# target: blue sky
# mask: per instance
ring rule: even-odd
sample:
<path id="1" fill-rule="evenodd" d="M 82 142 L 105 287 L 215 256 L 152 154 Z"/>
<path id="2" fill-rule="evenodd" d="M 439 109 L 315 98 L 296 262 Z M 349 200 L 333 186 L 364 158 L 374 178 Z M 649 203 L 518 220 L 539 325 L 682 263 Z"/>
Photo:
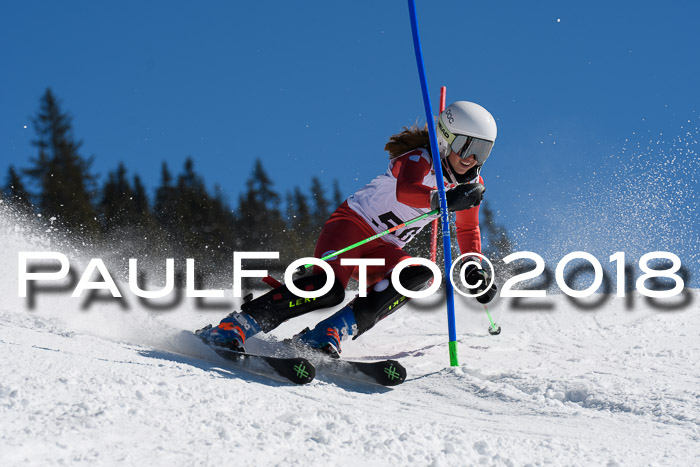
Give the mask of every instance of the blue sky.
<path id="1" fill-rule="evenodd" d="M 158 185 L 162 160 L 176 173 L 190 155 L 210 187 L 219 183 L 234 205 L 257 156 L 261 158 L 281 194 L 297 185 L 307 189 L 312 174 L 329 182 L 337 178 L 346 197 L 387 168 L 383 143 L 404 125 L 425 121 L 405 1 L 307 2 L 62 2 L 14 1 L 0 5 L 0 168 L 3 184 L 8 165 L 27 168 L 34 136 L 29 118 L 37 112 L 39 96 L 50 86 L 73 118 L 75 136 L 83 141 L 83 155 L 95 155 L 94 171 L 103 176 L 121 160 L 153 189 Z M 632 259 L 654 249 L 677 250 L 691 270 L 698 271 L 697 148 L 700 60 L 697 2 L 488 2 L 416 1 L 424 55 L 433 102 L 437 106 L 440 85 L 447 86 L 448 100 L 472 100 L 485 106 L 497 119 L 500 135 L 484 171 L 489 199 L 522 248 L 558 259 L 572 249 L 586 249 L 604 261 L 617 249 L 625 248 Z"/>

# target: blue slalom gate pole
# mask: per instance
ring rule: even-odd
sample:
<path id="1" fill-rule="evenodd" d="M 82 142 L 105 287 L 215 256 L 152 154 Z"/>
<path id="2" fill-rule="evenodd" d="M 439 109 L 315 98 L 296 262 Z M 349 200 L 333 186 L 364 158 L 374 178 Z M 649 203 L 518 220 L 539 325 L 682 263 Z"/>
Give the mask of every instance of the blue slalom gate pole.
<path id="1" fill-rule="evenodd" d="M 409 12 L 412 30 L 414 48 L 423 97 L 424 104 L 429 133 L 431 151 L 437 184 L 441 217 L 445 271 L 450 271 L 452 261 L 449 216 L 444 187 L 442 170 L 432 113 L 432 109 L 425 71 L 418 29 L 417 18 L 414 0 L 408 0 Z M 447 315 L 448 319 L 450 366 L 458 366 L 455 316 L 454 311 L 454 292 L 450 276 L 446 278 Z"/>

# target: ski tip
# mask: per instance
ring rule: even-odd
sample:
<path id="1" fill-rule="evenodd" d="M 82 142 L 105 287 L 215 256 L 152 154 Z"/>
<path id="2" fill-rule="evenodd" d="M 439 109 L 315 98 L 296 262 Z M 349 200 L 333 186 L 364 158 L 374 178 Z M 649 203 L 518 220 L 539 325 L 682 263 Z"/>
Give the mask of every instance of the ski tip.
<path id="1" fill-rule="evenodd" d="M 379 383 L 385 386 L 395 386 L 404 382 L 406 378 L 406 369 L 398 361 L 392 360 L 387 360 L 382 363 L 382 370 L 379 376 Z"/>
<path id="2" fill-rule="evenodd" d="M 301 358 L 295 359 L 287 376 L 291 381 L 297 384 L 307 384 L 314 380 L 315 376 L 315 367 L 307 359 Z"/>

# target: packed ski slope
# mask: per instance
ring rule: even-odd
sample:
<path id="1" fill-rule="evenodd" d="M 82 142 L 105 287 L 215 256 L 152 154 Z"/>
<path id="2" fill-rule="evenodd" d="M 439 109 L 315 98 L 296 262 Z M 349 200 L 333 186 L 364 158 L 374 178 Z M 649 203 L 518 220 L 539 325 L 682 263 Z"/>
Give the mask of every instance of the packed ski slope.
<path id="1" fill-rule="evenodd" d="M 483 463 L 490 465 L 556 464 L 637 465 L 643 464 L 690 465 L 700 462 L 700 388 L 697 371 L 700 323 L 696 309 L 667 314 L 645 309 L 626 311 L 616 303 L 592 314 L 573 311 L 564 300 L 554 300 L 556 311 L 541 313 L 500 313 L 504 331 L 498 338 L 486 335 L 483 317 L 471 311 L 460 314 L 460 368 L 446 368 L 445 324 L 441 311 L 405 308 L 363 339 L 346 345 L 345 355 L 359 358 L 398 357 L 410 371 L 409 381 L 393 390 L 321 375 L 311 385 L 300 387 L 247 373 L 229 365 L 182 331 L 212 319 L 186 307 L 162 314 L 104 308 L 83 312 L 73 309 L 64 301 L 54 299 L 56 310 L 29 312 L 4 304 L 0 316 L 0 347 L 3 357 L 0 390 L 0 464 L 9 465 L 55 462 L 82 463 L 126 461 L 130 464 L 170 465 L 215 464 L 234 459 L 238 465 L 268 464 L 301 465 L 329 463 L 344 465 L 459 465 Z M 278 335 L 293 330 L 287 325 Z"/>
<path id="2" fill-rule="evenodd" d="M 437 297 L 409 304 L 360 339 L 344 344 L 344 358 L 397 358 L 408 368 L 409 378 L 403 385 L 390 389 L 319 373 L 312 385 L 298 386 L 243 371 L 222 360 L 193 337 L 188 331 L 219 319 L 224 313 L 198 310 L 193 299 L 170 311 L 146 311 L 132 298 L 127 311 L 114 303 L 94 303 L 86 309 L 68 292 L 37 295 L 33 311 L 17 295 L 17 251 L 50 251 L 57 246 L 32 242 L 6 224 L 3 231 L 0 321 L 0 465 L 126 463 L 130 465 L 219 465 L 223 462 L 239 465 L 436 465 L 698 465 L 700 461 L 700 379 L 697 362 L 700 351 L 700 295 L 694 291 L 684 297 L 689 302 L 675 311 L 659 311 L 635 294 L 631 300 L 611 299 L 594 311 L 579 311 L 562 295 L 543 300 L 554 307 L 548 311 L 517 311 L 503 299 L 491 309 L 504 328 L 500 336 L 488 336 L 486 316 L 468 300 L 457 298 L 460 367 L 448 368 L 445 313 Z M 284 324 L 265 339 L 282 340 L 326 315 L 319 312 Z"/>

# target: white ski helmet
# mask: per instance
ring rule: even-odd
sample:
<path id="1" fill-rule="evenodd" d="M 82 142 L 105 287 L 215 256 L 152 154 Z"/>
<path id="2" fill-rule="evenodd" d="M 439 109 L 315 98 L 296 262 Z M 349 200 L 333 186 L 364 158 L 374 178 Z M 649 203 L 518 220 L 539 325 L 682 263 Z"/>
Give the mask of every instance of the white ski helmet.
<path id="1" fill-rule="evenodd" d="M 440 115 L 437 124 L 437 137 L 441 158 L 445 158 L 453 151 L 459 154 L 462 159 L 474 155 L 479 166 L 483 164 L 489 156 L 497 135 L 497 125 L 492 115 L 485 109 L 476 103 L 465 101 L 457 101 L 448 106 Z"/>

